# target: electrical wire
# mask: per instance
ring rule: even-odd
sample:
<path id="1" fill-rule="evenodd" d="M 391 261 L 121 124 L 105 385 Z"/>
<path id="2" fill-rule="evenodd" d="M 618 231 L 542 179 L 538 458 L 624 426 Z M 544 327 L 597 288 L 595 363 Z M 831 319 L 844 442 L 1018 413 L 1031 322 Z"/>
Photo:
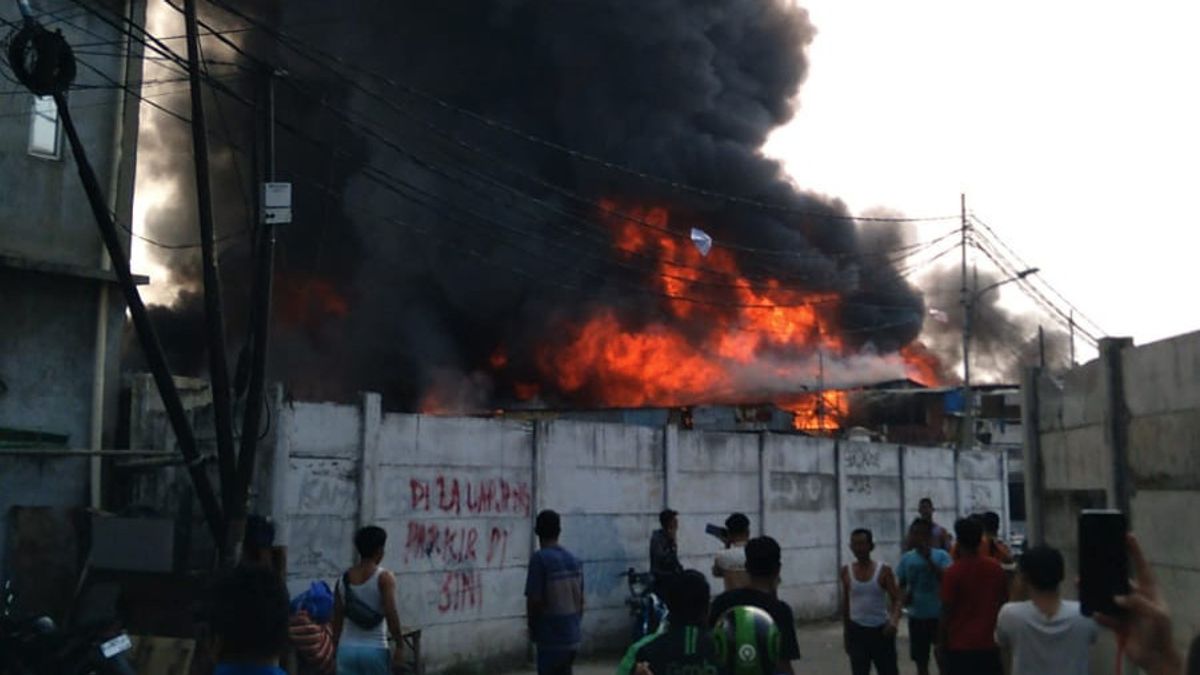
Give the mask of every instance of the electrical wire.
<path id="1" fill-rule="evenodd" d="M 1018 253 L 1001 238 L 995 230 L 975 215 L 970 214 L 972 221 L 982 227 L 984 231 L 984 236 L 988 236 L 991 240 L 1010 255 L 1024 270 L 1030 267 Z M 1039 277 L 1039 281 L 1044 286 L 1077 315 L 1086 321 L 1097 332 L 1101 334 L 1105 333 L 1101 326 L 1085 314 L 1056 289 L 1044 277 Z"/>
<path id="2" fill-rule="evenodd" d="M 471 187 L 463 184 L 461 180 L 432 165 L 398 145 L 395 141 L 372 128 L 358 122 L 342 111 L 323 101 L 324 105 L 334 114 L 339 116 L 345 124 L 354 128 L 358 128 L 408 159 L 426 169 L 431 170 L 467 188 Z M 744 283 L 732 283 L 713 282 L 688 276 L 675 275 L 668 273 L 661 273 L 663 277 L 690 284 L 721 286 L 745 290 L 748 285 Z M 255 59 L 252 55 L 247 54 L 237 45 L 229 42 L 227 38 L 218 37 L 231 48 L 241 53 L 248 58 Z M 715 274 L 712 269 L 691 267 L 697 272 L 707 274 Z M 558 214 L 571 218 L 579 219 L 571 214 L 558 210 Z M 301 87 L 301 93 L 316 99 L 316 95 L 306 91 Z M 649 262 L 657 265 L 661 261 L 650 258 Z M 672 267 L 683 268 L 689 267 L 684 265 L 672 265 Z M 773 284 L 779 280 L 773 277 L 769 282 Z M 602 243 L 608 244 L 608 239 L 605 235 Z M 201 22 L 201 27 L 212 29 Z M 525 232 L 526 236 L 535 235 L 531 232 Z M 289 80 L 288 82 L 294 86 L 299 86 Z M 728 277 L 718 272 L 719 276 Z M 520 196 L 528 197 L 521 192 Z M 178 10 L 178 6 L 170 5 Z M 583 221 L 590 225 L 590 221 Z M 640 273 L 646 271 L 639 269 Z"/>
<path id="3" fill-rule="evenodd" d="M 1017 277 L 1017 284 L 1030 297 L 1053 316 L 1061 321 L 1070 330 L 1074 330 L 1082 334 L 1089 343 L 1095 346 L 1098 342 L 1095 334 L 1086 327 L 1075 322 L 1069 313 L 1061 308 L 1044 294 L 1025 277 L 1019 277 L 1019 268 L 997 251 L 993 242 L 986 238 L 980 238 L 974 245 L 995 263 L 1000 270 L 1006 274 Z"/>
<path id="4" fill-rule="evenodd" d="M 733 305 L 726 303 L 707 303 L 707 301 L 699 300 L 692 298 L 678 297 L 678 295 L 667 295 L 668 299 L 688 301 L 700 301 L 701 304 L 716 304 L 728 306 L 746 306 L 753 307 L 757 306 L 763 309 L 775 309 L 782 305 L 769 304 L 771 305 Z M 911 310 L 911 307 L 903 306 L 898 306 L 893 309 L 900 309 Z M 379 179 L 379 175 L 374 175 L 374 178 Z M 900 322 L 899 324 L 908 322 Z M 435 212 L 439 214 L 439 211 Z"/>
<path id="5" fill-rule="evenodd" d="M 1098 339 L 1085 328 L 1073 323 L 1068 314 L 1048 299 L 1035 287 L 1030 284 L 1024 283 L 1026 279 L 1018 279 L 1017 284 L 1032 299 L 1065 327 L 1069 329 L 1073 327 L 1085 340 L 1089 344 L 1094 347 L 1098 346 Z M 1020 273 L 985 244 L 977 243 L 975 247 L 982 252 L 1005 274 L 1016 276 Z"/>
<path id="6" fill-rule="evenodd" d="M 501 122 L 455 105 L 435 95 L 395 80 L 388 76 L 349 63 L 339 56 L 271 27 L 233 7 L 223 0 L 208 0 L 214 5 L 237 17 L 268 35 L 298 54 L 307 55 L 316 54 L 336 62 L 353 71 L 373 78 L 433 103 L 447 110 L 466 116 L 491 128 L 497 129 L 519 138 L 611 170 L 686 192 L 748 206 L 823 219 L 866 222 L 908 223 L 953 220 L 960 216 L 952 215 L 920 218 L 844 216 L 768 203 L 745 197 L 708 190 L 636 170 L 583 152 L 520 130 Z"/>
<path id="7" fill-rule="evenodd" d="M 671 237 L 686 239 L 683 233 L 646 220 L 645 218 L 581 196 L 574 192 L 522 170 L 507 159 L 467 143 L 444 129 L 413 113 L 391 100 L 351 79 L 350 86 L 381 103 L 390 110 L 423 126 L 436 135 L 483 158 L 484 162 L 477 162 L 473 165 L 504 166 L 521 178 L 556 192 L 591 209 L 596 209 Z M 866 254 L 859 252 L 837 253 L 830 252 L 803 253 L 744 246 L 722 242 L 721 247 L 740 251 L 780 257 L 813 259 L 822 261 L 842 257 L 864 258 L 891 253 Z M 559 209 L 538 198 L 471 168 L 461 169 L 477 179 L 536 203 L 565 217 L 590 227 L 595 224 Z M 414 161 L 411 153 L 399 149 L 367 123 L 353 120 L 347 114 L 334 109 L 324 97 L 301 91 L 306 95 L 316 100 L 342 118 L 345 123 L 356 127 Z M 323 60 L 303 50 L 296 50 L 298 54 L 342 79 L 346 76 Z M 249 59 L 256 59 L 227 38 L 219 37 L 228 46 Z M 767 271 L 767 280 L 778 280 L 785 274 L 775 271 Z M 429 169 L 428 163 L 415 159 L 424 168 Z M 179 7 L 168 0 L 167 4 L 181 12 Z M 707 268 L 693 268 L 701 273 L 707 273 Z M 763 280 L 763 276 L 747 275 L 752 278 Z M 607 241 L 608 232 L 600 234 Z M 897 252 L 910 248 L 902 246 Z"/>

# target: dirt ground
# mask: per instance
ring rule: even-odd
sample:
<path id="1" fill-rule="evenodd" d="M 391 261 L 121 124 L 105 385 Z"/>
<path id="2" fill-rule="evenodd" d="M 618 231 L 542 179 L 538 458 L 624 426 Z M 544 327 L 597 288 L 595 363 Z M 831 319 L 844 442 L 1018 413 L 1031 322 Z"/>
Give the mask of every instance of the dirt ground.
<path id="1" fill-rule="evenodd" d="M 850 674 L 848 659 L 842 648 L 841 624 L 837 622 L 800 625 L 798 635 L 802 658 L 796 665 L 796 672 L 800 674 L 829 675 Z M 589 660 L 576 665 L 574 675 L 613 675 L 619 659 L 614 658 L 605 660 Z M 906 624 L 902 622 L 897 648 L 901 675 L 916 675 L 916 670 L 908 655 L 908 640 Z M 531 666 L 528 670 L 513 671 L 506 675 L 535 675 L 535 671 Z"/>

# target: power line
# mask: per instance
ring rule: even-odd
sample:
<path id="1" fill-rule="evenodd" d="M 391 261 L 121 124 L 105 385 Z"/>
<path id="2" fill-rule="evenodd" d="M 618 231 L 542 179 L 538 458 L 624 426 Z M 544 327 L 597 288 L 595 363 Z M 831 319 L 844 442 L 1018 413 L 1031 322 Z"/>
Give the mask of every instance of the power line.
<path id="1" fill-rule="evenodd" d="M 273 29 L 233 7 L 223 0 L 208 0 L 213 4 L 221 8 L 271 36 L 297 53 L 304 54 L 311 51 L 333 60 L 354 71 L 374 78 L 431 102 L 447 110 L 466 116 L 491 128 L 498 129 L 522 139 L 614 171 L 670 187 L 676 190 L 763 209 L 827 219 L 861 222 L 880 222 L 903 223 L 938 221 L 957 219 L 958 215 L 921 218 L 864 217 L 838 215 L 762 202 L 754 199 L 712 191 L 636 170 L 574 149 L 520 130 L 501 122 L 455 105 L 435 95 L 397 81 L 389 77 L 346 62 L 339 56 L 291 36 L 281 30 Z M 288 46 L 287 42 L 297 43 Z"/>
<path id="2" fill-rule="evenodd" d="M 461 178 L 451 175 L 444 169 L 402 147 L 393 139 L 383 134 L 367 124 L 356 120 L 349 114 L 335 107 L 327 101 L 308 91 L 292 80 L 285 81 L 303 94 L 319 101 L 321 105 L 337 116 L 350 128 L 356 128 L 374 138 L 410 161 L 424 169 L 438 174 L 467 189 L 475 189 L 463 183 Z M 532 201 L 545 208 L 590 227 L 593 223 L 534 198 L 508 185 L 485 176 L 483 180 L 525 200 Z M 741 290 L 752 290 L 747 283 L 727 283 L 715 282 L 667 273 L 659 273 L 661 277 L 689 284 L 694 284 L 735 288 Z M 668 266 L 682 270 L 687 269 L 728 278 L 728 274 L 717 270 L 669 262 Z M 249 59 L 256 60 L 254 56 L 248 54 L 237 45 L 229 42 L 227 38 L 219 37 L 227 45 Z M 568 228 L 569 233 L 578 236 L 602 236 L 598 233 L 588 233 Z M 664 264 L 660 259 L 644 256 L 653 265 Z M 601 240 L 606 245 L 610 241 L 605 232 Z M 770 278 L 765 281 L 771 284 L 777 283 L 778 278 Z M 650 271 L 636 267 L 639 272 L 646 273 Z M 536 236 L 536 233 L 524 231 L 524 234 Z M 478 177 L 478 172 L 466 171 Z M 549 242 L 562 247 L 563 243 Z M 212 29 L 201 21 L 201 26 Z M 447 203 L 452 208 L 457 206 Z M 556 225 L 559 230 L 564 228 Z M 606 263 L 612 262 L 605 258 Z M 177 10 L 175 5 L 170 5 Z"/>
<path id="3" fill-rule="evenodd" d="M 1017 281 L 1018 286 L 1054 318 L 1070 329 L 1071 321 L 1069 315 L 1043 295 L 1037 288 L 1028 283 L 1022 278 Z M 976 249 L 981 251 L 1000 269 L 1002 273 L 1017 276 L 1019 272 L 992 250 L 986 242 L 975 244 Z M 1075 328 L 1085 339 L 1093 347 L 1098 345 L 1098 341 L 1095 336 L 1082 327 L 1076 324 Z"/>
<path id="4" fill-rule="evenodd" d="M 482 164 L 488 166 L 503 166 L 524 180 L 533 182 L 590 208 L 597 209 L 663 234 L 686 240 L 685 234 L 607 204 L 591 199 L 523 170 L 505 158 L 468 143 L 441 127 L 397 104 L 379 92 L 366 87 L 352 79 L 348 80 L 352 87 L 379 102 L 392 111 L 423 126 L 439 137 L 485 159 Z M 746 252 L 785 258 L 813 259 L 823 261 L 833 258 L 869 258 L 879 254 L 852 252 L 840 253 L 834 252 L 804 253 L 739 245 L 735 243 L 721 242 L 720 247 Z M 578 218 L 506 183 L 473 169 L 464 169 L 460 167 L 461 171 L 501 189 L 515 194 L 590 227 L 593 223 Z M 330 65 L 327 60 L 316 58 L 309 51 L 281 41 L 283 45 L 306 59 L 343 79 L 346 75 Z M 346 114 L 336 111 L 348 124 L 357 126 L 387 145 L 387 139 L 383 138 L 366 123 L 350 120 Z M 218 38 L 249 59 L 256 59 L 226 38 Z M 331 110 L 333 106 L 318 95 L 308 94 Z M 768 271 L 772 277 L 780 277 L 781 273 Z M 243 16 L 244 20 L 255 23 L 253 19 Z M 913 247 L 900 247 L 899 252 Z M 178 6 L 167 2 L 178 11 Z M 298 86 L 293 82 L 289 82 L 294 87 Z"/>
<path id="5" fill-rule="evenodd" d="M 670 294 L 666 294 L 650 293 L 670 299 L 703 304 L 712 304 L 720 306 L 731 306 L 749 308 L 774 309 L 786 307 L 789 305 L 777 304 L 761 304 L 755 305 L 747 304 L 719 303 Z M 394 190 L 395 186 L 387 183 L 385 179 L 398 180 L 393 176 L 381 171 L 372 166 L 367 166 L 367 173 L 368 177 Z M 401 196 L 406 198 L 410 201 L 416 201 L 422 205 L 428 206 L 428 202 L 422 202 L 419 200 L 414 200 L 411 194 L 407 194 L 397 191 Z M 236 94 L 232 94 L 227 88 L 221 88 L 227 93 L 237 98 Z M 897 306 L 892 308 L 900 309 L 911 310 L 911 307 L 903 307 Z M 438 215 L 444 215 L 444 211 L 433 209 Z M 518 233 L 523 236 L 530 234 L 526 231 L 522 230 Z M 318 145 L 323 146 L 319 141 L 315 141 L 308 137 L 307 140 L 317 143 Z M 303 134 L 295 130 L 288 129 L 303 137 Z M 794 291 L 797 293 L 806 294 L 811 294 L 811 292 Z M 498 225 L 493 221 L 489 221 L 485 218 L 483 219 L 493 225 Z M 806 303 L 798 306 L 811 306 L 811 303 Z M 637 290 L 642 291 L 642 288 L 638 285 Z M 410 190 L 415 186 L 407 185 Z M 375 175 L 378 173 L 384 174 L 383 176 Z M 689 283 L 696 280 L 688 279 Z M 241 102 L 245 103 L 245 101 L 238 98 Z M 477 213 L 472 215 L 479 217 Z M 739 287 L 744 289 L 744 285 Z M 418 187 L 417 191 L 421 192 Z M 607 260 L 604 262 L 612 262 Z M 646 270 L 638 270 L 643 272 Z"/>
<path id="6" fill-rule="evenodd" d="M 993 228 L 979 218 L 975 214 L 971 214 L 972 220 L 983 228 L 986 236 L 990 235 L 992 240 L 1006 251 L 1026 270 L 1030 267 L 1015 250 L 1004 241 Z M 1040 282 L 1072 310 L 1077 315 L 1081 317 L 1099 333 L 1106 333 L 1099 324 L 1091 319 L 1056 289 L 1044 278 L 1040 278 Z"/>

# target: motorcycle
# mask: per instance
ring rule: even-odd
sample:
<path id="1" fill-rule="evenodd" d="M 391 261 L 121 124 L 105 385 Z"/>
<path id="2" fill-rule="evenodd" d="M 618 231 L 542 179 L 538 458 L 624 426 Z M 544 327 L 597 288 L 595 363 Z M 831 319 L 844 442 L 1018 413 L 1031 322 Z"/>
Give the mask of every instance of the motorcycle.
<path id="1" fill-rule="evenodd" d="M 639 573 L 632 567 L 618 575 L 627 579 L 629 594 L 626 604 L 633 619 L 632 638 L 636 641 L 647 635 L 657 632 L 665 626 L 668 615 L 668 611 L 664 602 L 654 590 L 654 576 L 648 572 Z"/>
<path id="2" fill-rule="evenodd" d="M 109 617 L 78 624 L 68 630 L 60 629 L 49 616 L 19 617 L 14 615 L 15 598 L 10 583 L 5 583 L 3 604 L 0 608 L 0 675 L 136 675 L 134 668 L 125 655 L 133 646 L 129 637 L 114 619 Z"/>

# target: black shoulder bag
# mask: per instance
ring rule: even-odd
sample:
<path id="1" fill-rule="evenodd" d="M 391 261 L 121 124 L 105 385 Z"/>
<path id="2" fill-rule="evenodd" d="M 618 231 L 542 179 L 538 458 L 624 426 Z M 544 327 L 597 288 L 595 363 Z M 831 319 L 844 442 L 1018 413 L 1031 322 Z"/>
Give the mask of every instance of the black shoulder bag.
<path id="1" fill-rule="evenodd" d="M 350 583 L 348 571 L 342 578 L 342 582 L 345 616 L 358 626 L 364 630 L 371 630 L 378 626 L 384 619 L 384 615 L 367 604 L 358 596 L 353 591 Z"/>

